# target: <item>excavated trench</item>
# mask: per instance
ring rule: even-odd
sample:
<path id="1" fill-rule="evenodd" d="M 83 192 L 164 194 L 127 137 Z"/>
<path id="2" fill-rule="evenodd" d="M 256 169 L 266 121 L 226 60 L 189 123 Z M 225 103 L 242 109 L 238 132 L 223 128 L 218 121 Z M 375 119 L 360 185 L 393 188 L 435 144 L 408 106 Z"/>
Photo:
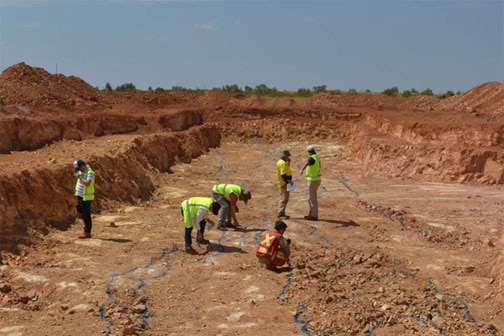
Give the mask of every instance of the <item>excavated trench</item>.
<path id="1" fill-rule="evenodd" d="M 335 111 L 311 111 L 296 109 L 276 117 L 269 111 L 245 108 L 240 109 L 241 118 L 237 119 L 229 112 L 229 119 L 224 119 L 225 112 L 220 112 L 220 119 L 213 113 L 195 110 L 184 110 L 129 116 L 107 113 L 63 119 L 36 120 L 3 117 L 0 148 L 9 159 L 1 163 L 0 184 L 0 250 L 17 253 L 19 245 L 29 245 L 34 235 L 30 232 L 46 233 L 48 226 L 66 230 L 74 221 L 75 215 L 73 194 L 74 178 L 70 171 L 73 158 L 84 156 L 97 173 L 96 185 L 100 193 L 93 210 L 98 213 L 111 201 L 132 203 L 149 199 L 156 188 L 152 174 L 170 172 L 170 167 L 179 162 L 187 163 L 211 149 L 220 146 L 221 141 L 258 142 L 277 144 L 288 141 L 333 143 L 344 147 L 341 156 L 358 163 L 366 173 L 395 178 L 414 178 L 434 181 L 487 184 L 500 184 L 504 182 L 503 153 L 501 148 L 502 130 L 496 125 L 472 124 L 462 127 L 448 124 L 440 125 L 432 133 L 433 124 L 422 124 L 422 117 L 393 119 L 387 112 L 371 114 Z M 20 166 L 30 168 L 19 171 Z M 42 158 L 50 163 L 39 162 Z"/>

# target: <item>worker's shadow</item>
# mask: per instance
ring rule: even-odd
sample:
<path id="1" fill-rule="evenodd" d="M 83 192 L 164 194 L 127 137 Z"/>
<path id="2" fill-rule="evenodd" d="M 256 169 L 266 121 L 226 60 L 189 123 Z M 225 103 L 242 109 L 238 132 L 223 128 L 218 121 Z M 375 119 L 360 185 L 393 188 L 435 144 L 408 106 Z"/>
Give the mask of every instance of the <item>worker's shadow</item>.
<path id="1" fill-rule="evenodd" d="M 229 253 L 247 253 L 247 252 L 240 248 L 233 246 L 222 245 L 222 244 L 211 243 L 206 246 L 206 253 L 214 252 Z"/>
<path id="2" fill-rule="evenodd" d="M 271 270 L 272 272 L 277 273 L 281 273 L 290 272 L 294 269 L 292 267 L 288 266 L 286 267 L 281 267 L 274 269 L 276 270 Z"/>
<path id="3" fill-rule="evenodd" d="M 235 228 L 234 231 L 241 232 L 253 232 L 266 231 L 266 229 L 262 228 L 257 228 L 241 227 L 237 227 L 239 228 Z"/>
<path id="4" fill-rule="evenodd" d="M 360 226 L 359 224 L 352 220 L 347 221 L 337 220 L 331 220 L 321 219 L 318 221 L 334 224 L 339 224 L 344 227 L 353 226 Z"/>
<path id="5" fill-rule="evenodd" d="M 97 239 L 105 241 L 110 241 L 118 243 L 128 243 L 133 241 L 131 239 L 117 238 L 97 238 Z"/>

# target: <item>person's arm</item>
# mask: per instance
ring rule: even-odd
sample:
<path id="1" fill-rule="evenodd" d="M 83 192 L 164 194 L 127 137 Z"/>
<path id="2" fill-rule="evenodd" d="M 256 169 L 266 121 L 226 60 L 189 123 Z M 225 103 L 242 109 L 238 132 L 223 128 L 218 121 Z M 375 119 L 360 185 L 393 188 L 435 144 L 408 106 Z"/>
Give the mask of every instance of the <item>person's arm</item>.
<path id="1" fill-rule="evenodd" d="M 290 184 L 288 183 L 292 184 L 292 177 L 291 175 L 283 174 L 281 175 L 282 179 L 287 183 L 285 184 Z"/>
<path id="2" fill-rule="evenodd" d="M 196 228 L 198 232 L 201 230 L 200 223 L 205 218 L 207 214 L 207 210 L 201 207 L 198 210 L 196 217 Z"/>
<path id="3" fill-rule="evenodd" d="M 282 236 L 279 240 L 278 244 L 284 251 L 287 262 L 289 261 L 290 253 L 290 243 Z"/>
<path id="4" fill-rule="evenodd" d="M 282 159 L 283 163 L 280 160 L 280 163 L 278 167 L 280 176 L 286 184 L 292 184 L 292 176 L 290 172 L 290 158 L 285 158 L 287 159 Z"/>
<path id="5" fill-rule="evenodd" d="M 85 186 L 89 186 L 94 178 L 94 174 L 92 172 L 88 172 L 87 176 L 84 178 L 81 174 L 80 178 L 81 184 L 82 182 Z"/>
<path id="6" fill-rule="evenodd" d="M 240 211 L 239 210 L 237 206 L 238 198 L 238 197 L 236 194 L 232 193 L 230 195 L 230 214 L 234 225 L 238 226 L 239 225 L 237 220 L 236 213 Z"/>
<path id="7" fill-rule="evenodd" d="M 308 160 L 301 169 L 300 172 L 301 176 L 302 175 L 304 171 L 309 164 Z"/>
<path id="8" fill-rule="evenodd" d="M 300 173 L 302 174 L 306 168 L 307 166 L 312 165 L 315 163 L 315 159 L 314 159 L 311 157 L 309 157 L 307 161 L 303 167 L 301 168 Z"/>

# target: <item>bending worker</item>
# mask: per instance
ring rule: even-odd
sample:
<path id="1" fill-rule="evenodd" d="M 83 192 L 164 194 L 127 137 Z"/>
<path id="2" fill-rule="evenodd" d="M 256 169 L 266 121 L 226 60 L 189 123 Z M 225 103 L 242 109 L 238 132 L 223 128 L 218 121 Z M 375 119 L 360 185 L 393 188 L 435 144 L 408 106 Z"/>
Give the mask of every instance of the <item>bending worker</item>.
<path id="1" fill-rule="evenodd" d="M 185 249 L 187 253 L 194 254 L 198 253 L 192 248 L 192 238 L 191 238 L 193 227 L 196 226 L 197 232 L 197 237 L 196 239 L 199 244 L 209 244 L 210 242 L 204 238 L 205 228 L 207 221 L 211 221 L 207 218 L 209 210 L 215 215 L 217 215 L 220 208 L 219 204 L 209 197 L 194 197 L 184 200 L 181 204 L 181 210 L 185 226 Z"/>
<path id="2" fill-rule="evenodd" d="M 214 199 L 221 207 L 218 217 L 218 229 L 225 231 L 226 227 L 233 228 L 239 227 L 239 224 L 235 215 L 240 211 L 237 205 L 238 200 L 242 200 L 246 204 L 251 199 L 251 195 L 250 191 L 242 189 L 241 186 L 233 184 L 217 184 L 212 189 L 212 194 Z"/>

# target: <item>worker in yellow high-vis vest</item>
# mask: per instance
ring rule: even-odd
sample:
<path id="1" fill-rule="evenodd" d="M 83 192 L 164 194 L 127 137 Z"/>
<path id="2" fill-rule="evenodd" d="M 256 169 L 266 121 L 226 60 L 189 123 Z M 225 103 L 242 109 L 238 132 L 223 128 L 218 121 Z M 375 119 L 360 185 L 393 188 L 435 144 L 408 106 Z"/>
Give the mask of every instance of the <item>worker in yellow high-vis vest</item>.
<path id="1" fill-rule="evenodd" d="M 320 156 L 316 152 L 314 145 L 307 146 L 307 151 L 309 155 L 307 161 L 300 171 L 301 175 L 305 170 L 306 179 L 308 183 L 309 193 L 309 214 L 303 217 L 308 220 L 317 221 L 318 219 L 318 201 L 317 192 L 321 184 L 321 174 L 322 170 Z"/>
<path id="2" fill-rule="evenodd" d="M 78 237 L 81 239 L 91 238 L 92 223 L 91 212 L 91 204 L 95 197 L 95 173 L 90 166 L 81 159 L 74 160 L 74 174 L 77 179 L 75 186 L 75 195 L 77 198 L 77 211 L 84 221 L 84 233 Z"/>
<path id="3" fill-rule="evenodd" d="M 213 186 L 212 193 L 213 199 L 222 206 L 218 216 L 218 230 L 226 231 L 226 227 L 233 228 L 241 228 L 235 215 L 240 211 L 237 204 L 238 200 L 242 200 L 246 204 L 251 198 L 251 192 L 242 188 L 240 185 L 232 184 L 219 184 Z"/>
<path id="4" fill-rule="evenodd" d="M 185 252 L 192 254 L 197 254 L 197 251 L 194 250 L 192 246 L 192 240 L 191 238 L 193 227 L 196 227 L 197 231 L 196 241 L 200 244 L 208 244 L 210 243 L 204 236 L 206 224 L 210 221 L 208 218 L 208 213 L 210 212 L 217 215 L 221 206 L 210 197 L 192 197 L 181 202 L 181 212 L 183 217 L 185 228 L 185 233 L 184 237 L 185 241 Z"/>

